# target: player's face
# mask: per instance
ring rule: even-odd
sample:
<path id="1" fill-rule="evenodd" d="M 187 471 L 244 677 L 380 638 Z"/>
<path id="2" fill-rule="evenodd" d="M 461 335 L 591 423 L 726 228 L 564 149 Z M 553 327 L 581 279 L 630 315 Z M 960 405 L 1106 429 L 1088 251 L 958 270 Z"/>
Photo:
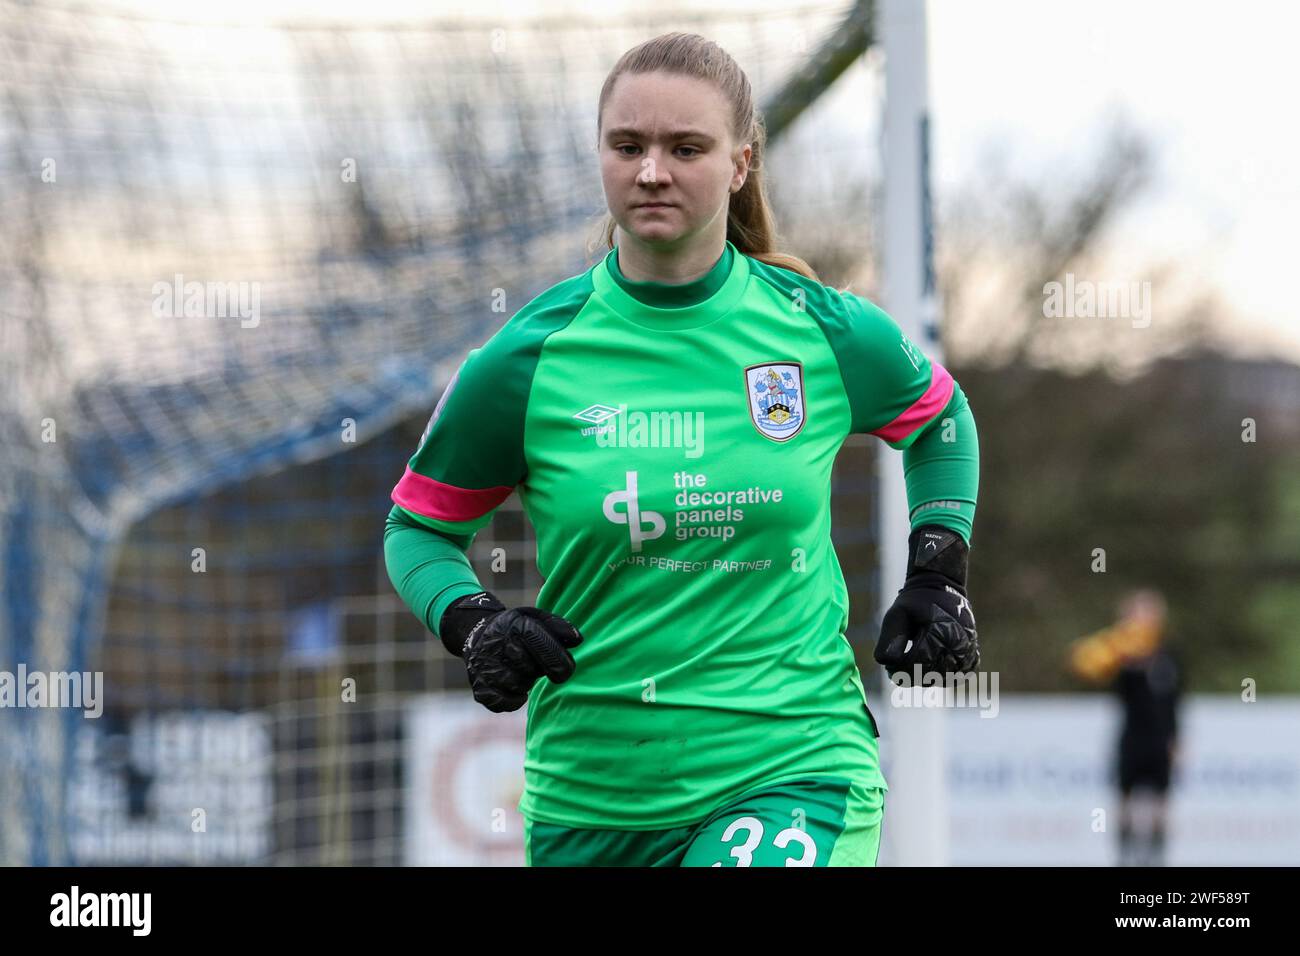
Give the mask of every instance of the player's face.
<path id="1" fill-rule="evenodd" d="M 743 184 L 751 153 L 749 144 L 734 145 L 730 131 L 729 107 L 722 93 L 711 83 L 696 78 L 658 72 L 646 74 L 624 74 L 618 78 L 603 111 L 599 149 L 603 185 L 610 212 L 622 232 L 648 244 L 668 248 L 682 245 L 701 233 L 718 230 L 724 236 L 729 195 Z"/>

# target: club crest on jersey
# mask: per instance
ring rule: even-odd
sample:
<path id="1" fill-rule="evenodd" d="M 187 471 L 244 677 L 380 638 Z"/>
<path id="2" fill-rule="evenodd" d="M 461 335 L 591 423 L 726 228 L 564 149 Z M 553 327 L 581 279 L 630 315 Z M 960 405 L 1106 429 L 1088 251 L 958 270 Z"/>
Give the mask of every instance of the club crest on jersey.
<path id="1" fill-rule="evenodd" d="M 805 418 L 805 407 L 801 365 L 797 363 L 765 363 L 745 368 L 745 382 L 751 416 L 755 425 L 762 434 L 776 441 L 785 441 L 795 436 L 803 426 Z"/>

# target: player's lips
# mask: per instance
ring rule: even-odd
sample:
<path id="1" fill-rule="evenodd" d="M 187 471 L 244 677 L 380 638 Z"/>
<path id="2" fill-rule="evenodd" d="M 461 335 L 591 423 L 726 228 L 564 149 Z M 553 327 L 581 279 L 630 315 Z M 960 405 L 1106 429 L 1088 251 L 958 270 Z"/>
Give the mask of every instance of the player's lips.
<path id="1" fill-rule="evenodd" d="M 658 202 L 650 202 L 637 204 L 633 208 L 646 209 L 661 209 L 673 207 L 673 204 Z"/>

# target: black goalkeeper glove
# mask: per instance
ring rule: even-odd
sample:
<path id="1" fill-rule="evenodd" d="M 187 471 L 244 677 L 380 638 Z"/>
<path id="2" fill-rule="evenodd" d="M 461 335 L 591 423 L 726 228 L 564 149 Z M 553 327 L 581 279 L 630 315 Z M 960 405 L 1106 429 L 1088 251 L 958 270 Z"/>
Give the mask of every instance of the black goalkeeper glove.
<path id="1" fill-rule="evenodd" d="M 881 633 L 874 650 L 874 659 L 886 667 L 892 681 L 899 673 L 906 674 L 911 687 L 917 684 L 915 666 L 919 665 L 922 679 L 927 673 L 956 674 L 975 671 L 980 658 L 975 619 L 965 590 L 969 547 L 956 531 L 936 525 L 925 525 L 914 530 L 909 537 L 909 561 L 905 583 L 883 619 Z"/>
<path id="2" fill-rule="evenodd" d="M 535 607 L 521 607 L 508 610 L 492 593 L 484 591 L 455 600 L 443 613 L 440 624 L 440 637 L 449 652 L 465 660 L 474 699 L 491 711 L 497 713 L 514 711 L 523 706 L 533 685 L 543 675 L 560 684 L 572 677 L 576 664 L 568 649 L 580 645 L 582 637 L 574 625 L 558 615 Z"/>

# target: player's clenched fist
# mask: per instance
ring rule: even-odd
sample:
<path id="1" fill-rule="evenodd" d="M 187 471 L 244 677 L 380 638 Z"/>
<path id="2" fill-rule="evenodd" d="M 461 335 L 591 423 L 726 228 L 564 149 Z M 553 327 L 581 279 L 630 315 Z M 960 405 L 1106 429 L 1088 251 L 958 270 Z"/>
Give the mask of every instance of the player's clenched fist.
<path id="1" fill-rule="evenodd" d="M 581 644 L 582 636 L 574 625 L 560 616 L 536 607 L 507 608 L 494 595 L 484 591 L 457 599 L 445 610 L 440 623 L 440 636 L 447 649 L 465 660 L 474 699 L 494 713 L 514 711 L 523 706 L 532 687 L 540 677 L 546 676 L 556 683 L 563 683 L 574 673 L 576 663 L 568 650 Z"/>
<path id="2" fill-rule="evenodd" d="M 886 667 L 892 680 L 898 673 L 905 673 L 912 687 L 928 673 L 957 674 L 974 671 L 978 666 L 980 657 L 975 618 L 966 593 L 968 546 L 955 530 L 928 524 L 914 530 L 909 537 L 909 564 L 905 583 L 883 619 L 881 633 L 874 652 L 875 660 Z"/>

